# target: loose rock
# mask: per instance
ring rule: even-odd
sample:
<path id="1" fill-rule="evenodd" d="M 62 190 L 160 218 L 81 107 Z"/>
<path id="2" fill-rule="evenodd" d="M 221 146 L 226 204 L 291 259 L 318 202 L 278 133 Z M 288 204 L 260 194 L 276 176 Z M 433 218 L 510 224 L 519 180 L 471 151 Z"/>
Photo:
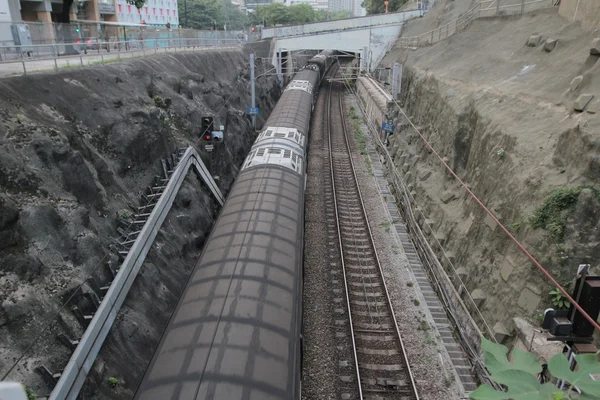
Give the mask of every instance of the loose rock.
<path id="1" fill-rule="evenodd" d="M 592 94 L 581 94 L 576 100 L 573 105 L 574 110 L 582 112 L 591 101 L 594 97 L 594 95 Z"/>
<path id="2" fill-rule="evenodd" d="M 528 48 L 529 47 L 534 47 L 538 46 L 541 40 L 541 35 L 535 34 L 531 36 L 530 37 L 527 43 Z"/>
<path id="3" fill-rule="evenodd" d="M 554 50 L 558 42 L 558 39 L 556 39 L 548 38 L 545 43 L 544 45 L 544 49 L 546 52 L 550 52 Z"/>

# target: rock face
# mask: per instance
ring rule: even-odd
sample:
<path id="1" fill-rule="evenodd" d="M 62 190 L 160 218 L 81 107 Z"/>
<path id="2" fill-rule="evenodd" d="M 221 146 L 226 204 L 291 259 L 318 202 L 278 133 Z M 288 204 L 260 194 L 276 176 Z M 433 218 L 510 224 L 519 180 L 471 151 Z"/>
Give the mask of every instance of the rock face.
<path id="1" fill-rule="evenodd" d="M 7 378 L 25 383 L 37 393 L 48 393 L 52 388 L 33 370 L 41 365 L 57 371 L 65 366 L 71 354 L 70 350 L 56 341 L 55 336 L 62 332 L 72 339 L 78 339 L 84 330 L 71 310 L 72 302 L 59 312 L 59 306 L 72 297 L 80 309 L 93 310 L 93 304 L 82 295 L 112 280 L 107 264 L 120 265 L 114 246 L 119 212 L 139 206 L 140 194 L 161 171 L 160 159 L 180 147 L 195 146 L 208 163 L 208 158 L 198 145 L 200 118 L 209 115 L 215 116 L 215 124 L 225 126 L 226 142 L 215 148 L 211 169 L 225 195 L 232 183 L 256 135 L 244 110 L 250 101 L 247 55 L 241 51 L 206 51 L 160 56 L 57 73 L 4 79 L 0 83 L 0 248 L 0 376 L 6 372 L 39 333 L 50 315 L 60 314 L 48 331 Z M 131 291 L 79 399 L 103 398 L 122 399 L 131 397 L 167 321 L 218 212 L 216 203 L 194 175 L 190 173 Z M 263 111 L 257 120 L 259 128 L 277 100 L 281 90 L 273 77 L 257 82 L 257 105 Z M 112 391 L 105 383 L 109 375 L 124 381 L 118 391 Z M 90 276 L 82 290 L 76 289 Z"/>
<path id="2" fill-rule="evenodd" d="M 15 228 L 16 227 L 16 223 L 19 217 L 19 210 L 15 202 L 5 195 L 0 195 L 0 250 L 13 246 L 17 243 L 19 236 Z"/>

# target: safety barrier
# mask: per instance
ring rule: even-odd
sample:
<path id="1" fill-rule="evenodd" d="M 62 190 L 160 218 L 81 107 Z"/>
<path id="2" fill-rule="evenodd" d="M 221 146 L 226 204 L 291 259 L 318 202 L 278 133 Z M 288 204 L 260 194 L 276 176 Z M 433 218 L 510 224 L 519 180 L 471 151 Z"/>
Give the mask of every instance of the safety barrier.
<path id="1" fill-rule="evenodd" d="M 170 176 L 169 181 L 165 189 L 120 268 L 116 276 L 71 357 L 51 395 L 50 400 L 76 399 L 111 327 L 155 239 L 157 234 L 169 212 L 187 173 L 192 165 L 221 206 L 224 204 L 224 198 L 209 172 L 194 148 L 188 147 Z"/>

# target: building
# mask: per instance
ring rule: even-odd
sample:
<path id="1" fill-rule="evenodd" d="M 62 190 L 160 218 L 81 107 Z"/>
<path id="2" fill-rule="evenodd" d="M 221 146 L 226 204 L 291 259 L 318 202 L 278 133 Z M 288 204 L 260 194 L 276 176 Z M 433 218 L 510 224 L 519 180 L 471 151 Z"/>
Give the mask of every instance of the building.
<path id="1" fill-rule="evenodd" d="M 367 15 L 367 10 L 361 5 L 363 0 L 353 0 L 354 2 L 353 16 L 356 17 L 362 17 Z"/>
<path id="2" fill-rule="evenodd" d="M 330 12 L 331 11 L 341 11 L 354 12 L 354 1 L 356 0 L 329 0 L 329 4 L 328 2 Z M 358 0 L 356 1 L 361 1 L 362 3 L 362 0 Z"/>
<path id="3" fill-rule="evenodd" d="M 71 8 L 70 18 L 71 22 L 77 24 L 71 35 L 75 41 L 82 38 L 95 39 L 120 37 L 118 23 L 131 25 L 142 24 L 159 27 L 165 27 L 168 23 L 172 28 L 179 27 L 179 20 L 177 0 L 147 0 L 143 8 L 139 10 L 134 6 L 126 3 L 126 0 L 89 0 L 81 1 L 75 0 Z M 13 30 L 26 29 L 33 44 L 42 44 L 53 43 L 64 35 L 64 29 L 58 23 L 62 9 L 62 0 L 0 0 L 0 44 L 13 45 L 14 36 Z M 96 24 L 97 20 L 110 23 L 105 25 Z"/>
<path id="4" fill-rule="evenodd" d="M 318 10 L 328 10 L 329 8 L 329 2 L 326 0 L 289 0 L 289 5 L 307 4 L 310 5 L 313 9 Z"/>
<path id="5" fill-rule="evenodd" d="M 168 22 L 171 27 L 177 27 L 179 23 L 178 7 L 177 0 L 147 0 L 143 8 L 139 9 L 123 0 L 116 0 L 117 16 L 119 22 L 128 23 L 135 23 L 156 26 L 166 26 Z"/>

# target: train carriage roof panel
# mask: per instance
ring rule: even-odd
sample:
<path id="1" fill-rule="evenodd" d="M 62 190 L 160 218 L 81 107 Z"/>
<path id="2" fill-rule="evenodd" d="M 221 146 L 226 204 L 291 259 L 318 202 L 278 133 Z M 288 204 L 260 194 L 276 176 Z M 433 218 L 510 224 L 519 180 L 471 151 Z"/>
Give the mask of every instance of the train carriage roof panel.
<path id="1" fill-rule="evenodd" d="M 300 326 L 300 299 L 303 215 L 303 177 L 280 167 L 269 166 L 242 171 L 230 193 L 219 218 L 186 287 L 135 398 L 146 400 L 247 399 L 290 399 L 296 396 L 298 388 L 293 387 L 300 368 L 298 355 Z"/>

